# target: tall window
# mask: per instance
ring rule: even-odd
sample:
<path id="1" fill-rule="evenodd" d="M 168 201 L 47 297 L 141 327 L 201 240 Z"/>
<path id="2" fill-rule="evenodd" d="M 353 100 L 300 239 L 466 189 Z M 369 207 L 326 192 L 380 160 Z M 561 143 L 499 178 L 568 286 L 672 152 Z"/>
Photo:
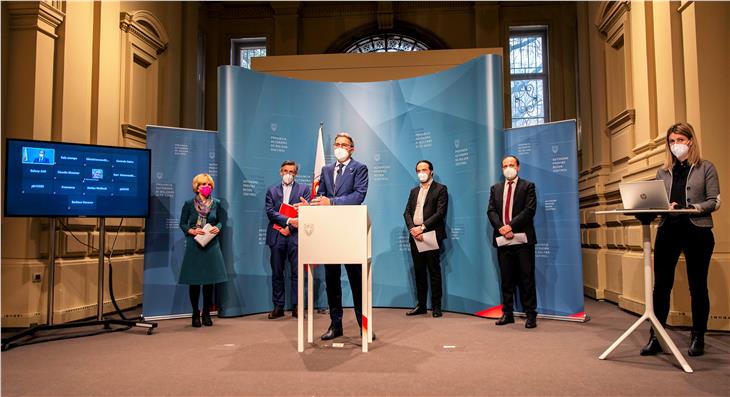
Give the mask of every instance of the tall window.
<path id="1" fill-rule="evenodd" d="M 252 58 L 266 56 L 266 37 L 257 37 L 255 38 L 240 38 L 231 40 L 231 64 L 241 66 L 248 69 L 251 69 L 251 64 Z"/>
<path id="2" fill-rule="evenodd" d="M 393 33 L 385 33 L 372 35 L 358 40 L 347 48 L 344 52 L 349 53 L 391 52 L 418 51 L 428 50 L 429 48 L 426 44 L 414 38 L 405 35 Z"/>
<path id="3" fill-rule="evenodd" d="M 509 48 L 510 58 L 511 108 L 512 127 L 520 127 L 545 123 L 548 119 L 548 91 L 547 32 L 545 27 L 532 28 L 514 28 L 510 30 Z"/>

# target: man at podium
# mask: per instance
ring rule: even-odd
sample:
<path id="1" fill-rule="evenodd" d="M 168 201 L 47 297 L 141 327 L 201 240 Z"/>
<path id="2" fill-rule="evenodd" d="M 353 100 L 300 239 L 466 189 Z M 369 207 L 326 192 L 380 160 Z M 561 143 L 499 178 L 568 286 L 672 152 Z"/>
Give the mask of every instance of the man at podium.
<path id="1" fill-rule="evenodd" d="M 311 202 L 311 205 L 360 205 L 364 201 L 368 187 L 368 170 L 366 165 L 351 158 L 355 148 L 353 139 L 346 131 L 336 134 L 334 145 L 334 153 L 337 160 L 334 164 L 325 165 L 322 169 L 317 195 Z M 330 340 L 343 335 L 342 319 L 343 315 L 341 283 L 341 265 L 327 265 L 325 269 L 325 278 L 331 323 L 327 331 L 321 336 L 321 340 Z M 361 264 L 344 264 L 352 292 L 355 314 L 359 325 L 362 330 Z M 347 220 L 343 219 L 343 228 L 346 228 Z"/>

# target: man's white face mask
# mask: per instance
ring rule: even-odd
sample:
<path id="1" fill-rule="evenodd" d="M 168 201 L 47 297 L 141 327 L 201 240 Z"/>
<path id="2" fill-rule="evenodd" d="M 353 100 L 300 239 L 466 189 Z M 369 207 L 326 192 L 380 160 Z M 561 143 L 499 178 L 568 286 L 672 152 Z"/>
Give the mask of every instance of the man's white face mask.
<path id="1" fill-rule="evenodd" d="M 513 180 L 517 175 L 517 170 L 513 167 L 505 167 L 507 168 L 503 168 L 503 174 L 507 180 Z"/>
<path id="2" fill-rule="evenodd" d="M 339 162 L 343 162 L 347 160 L 349 156 L 349 152 L 345 149 L 340 147 L 336 147 L 334 151 L 334 154 L 336 158 Z"/>

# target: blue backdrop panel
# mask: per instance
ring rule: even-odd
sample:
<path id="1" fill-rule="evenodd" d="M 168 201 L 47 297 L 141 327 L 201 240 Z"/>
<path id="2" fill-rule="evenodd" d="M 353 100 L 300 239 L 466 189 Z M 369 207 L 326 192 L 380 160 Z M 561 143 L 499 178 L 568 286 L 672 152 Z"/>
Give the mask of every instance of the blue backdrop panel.
<path id="1" fill-rule="evenodd" d="M 151 151 L 151 196 L 150 215 L 146 222 L 145 245 L 143 315 L 150 318 L 187 313 L 191 312 L 187 285 L 178 285 L 179 272 L 184 250 L 184 235 L 179 226 L 179 218 L 184 202 L 193 197 L 192 186 L 192 178 L 199 173 L 210 173 L 216 181 L 218 166 L 215 147 L 216 132 L 154 126 L 147 126 L 147 146 Z M 228 242 L 221 242 L 225 246 Z"/>
<path id="2" fill-rule="evenodd" d="M 535 182 L 538 199 L 538 208 L 535 219 L 535 225 L 538 242 L 536 246 L 536 283 L 539 313 L 566 316 L 581 314 L 584 309 L 578 190 L 576 130 L 575 120 L 505 130 L 506 152 L 517 156 L 520 160 L 520 176 Z"/>
<path id="3" fill-rule="evenodd" d="M 368 165 L 370 186 L 366 200 L 373 224 L 374 302 L 376 306 L 407 307 L 415 304 L 415 290 L 407 234 L 402 216 L 410 188 L 417 185 L 414 169 L 419 158 L 434 162 L 436 179 L 449 187 L 450 202 L 447 220 L 449 239 L 445 241 L 442 259 L 444 280 L 444 309 L 474 314 L 499 304 L 498 276 L 494 253 L 489 240 L 491 229 L 486 219 L 489 186 L 500 179 L 499 161 L 503 152 L 501 57 L 485 56 L 444 72 L 411 79 L 370 83 L 325 83 L 275 77 L 236 67 L 219 67 L 219 134 L 217 148 L 221 162 L 219 196 L 229 208 L 229 224 L 224 238 L 233 238 L 236 244 L 225 244 L 224 251 L 230 278 L 221 291 L 221 315 L 232 316 L 271 310 L 269 251 L 265 244 L 267 222 L 264 212 L 265 191 L 268 186 L 281 182 L 277 170 L 284 159 L 300 162 L 299 182 L 311 183 L 317 134 L 320 121 L 325 121 L 325 150 L 327 162 L 334 162 L 331 145 L 336 132 L 347 131 L 355 138 L 356 149 L 353 157 Z M 343 297 L 346 305 L 352 301 L 343 271 Z M 317 290 L 319 304 L 325 306 L 324 289 Z"/>

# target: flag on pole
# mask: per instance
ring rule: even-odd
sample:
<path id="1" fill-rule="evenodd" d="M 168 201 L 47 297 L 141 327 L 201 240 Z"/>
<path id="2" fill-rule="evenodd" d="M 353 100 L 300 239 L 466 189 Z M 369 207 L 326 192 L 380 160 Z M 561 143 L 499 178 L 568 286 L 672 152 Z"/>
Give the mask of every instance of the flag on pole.
<path id="1" fill-rule="evenodd" d="M 312 192 L 311 196 L 312 198 L 316 197 L 318 188 L 320 181 L 322 167 L 325 165 L 325 161 L 323 141 L 323 122 L 320 122 L 320 126 L 318 132 L 317 144 L 315 154 L 315 160 L 313 173 L 312 188 Z M 315 264 L 307 265 L 305 263 L 305 270 L 308 271 L 307 266 L 312 266 L 314 269 Z"/>
<path id="2" fill-rule="evenodd" d="M 317 144 L 316 149 L 312 185 L 312 192 L 311 196 L 312 198 L 316 197 L 318 188 L 320 181 L 322 167 L 325 165 L 325 159 L 323 141 L 323 122 L 320 122 L 320 126 L 318 132 Z"/>

